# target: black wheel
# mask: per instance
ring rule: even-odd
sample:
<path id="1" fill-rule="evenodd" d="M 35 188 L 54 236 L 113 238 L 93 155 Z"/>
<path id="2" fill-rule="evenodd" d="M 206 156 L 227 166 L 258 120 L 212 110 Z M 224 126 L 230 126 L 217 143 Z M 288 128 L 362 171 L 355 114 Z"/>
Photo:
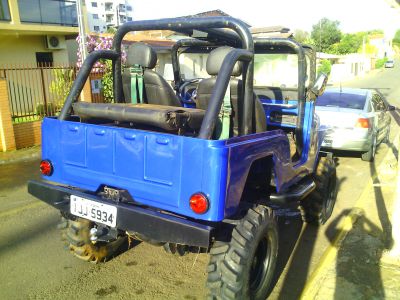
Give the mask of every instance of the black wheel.
<path id="1" fill-rule="evenodd" d="M 377 141 L 376 134 L 373 138 L 372 143 L 370 148 L 367 152 L 363 153 L 362 152 L 361 158 L 363 161 L 367 161 L 372 162 L 374 159 L 376 151 L 377 145 Z"/>
<path id="2" fill-rule="evenodd" d="M 316 187 L 314 191 L 306 198 L 301 201 L 300 206 L 301 215 L 304 222 L 316 225 L 324 224 L 332 214 L 336 199 L 336 185 L 337 181 L 336 174 L 336 166 L 332 157 L 326 156 L 328 157 L 320 157 L 318 163 L 315 174 L 313 176 Z"/>
<path id="3" fill-rule="evenodd" d="M 90 239 L 90 231 L 96 224 L 86 219 L 76 218 L 76 220 L 70 220 L 63 217 L 58 227 L 61 229 L 61 237 L 66 241 L 66 245 L 72 254 L 81 259 L 89 262 L 96 263 L 103 262 L 121 253 L 129 248 L 127 236 L 118 236 L 116 240 L 108 242 L 99 242 L 93 243 Z"/>
<path id="4" fill-rule="evenodd" d="M 390 144 L 390 125 L 389 123 L 385 137 L 382 142 L 386 144 Z"/>
<path id="5" fill-rule="evenodd" d="M 210 261 L 207 269 L 208 273 L 207 285 L 210 292 L 209 299 L 254 299 L 265 300 L 270 292 L 278 253 L 278 235 L 277 226 L 271 209 L 259 204 L 257 207 L 248 211 L 246 215 L 233 230 L 230 242 L 216 242 L 212 247 L 210 251 Z"/>

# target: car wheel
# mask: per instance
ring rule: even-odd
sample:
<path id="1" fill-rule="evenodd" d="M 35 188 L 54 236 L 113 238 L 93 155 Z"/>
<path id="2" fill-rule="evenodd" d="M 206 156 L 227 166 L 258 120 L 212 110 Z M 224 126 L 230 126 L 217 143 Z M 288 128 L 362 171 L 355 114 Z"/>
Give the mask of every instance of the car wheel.
<path id="1" fill-rule="evenodd" d="M 207 285 L 209 289 L 209 295 L 208 299 L 219 300 L 225 299 L 234 300 L 250 299 L 255 300 L 266 300 L 271 289 L 273 277 L 277 260 L 278 248 L 278 228 L 272 210 L 259 204 L 255 209 L 250 209 L 247 214 L 233 230 L 230 242 L 217 241 L 212 247 L 210 251 L 210 261 L 208 267 L 208 274 Z"/>
<path id="2" fill-rule="evenodd" d="M 382 142 L 386 144 L 390 144 L 390 124 L 386 133 L 385 137 Z"/>
<path id="3" fill-rule="evenodd" d="M 317 225 L 322 225 L 328 220 L 332 213 L 336 200 L 337 179 L 336 174 L 336 166 L 334 160 L 330 157 L 320 157 L 313 179 L 316 185 L 315 190 L 306 198 L 302 200 L 299 207 L 303 221 L 310 224 Z"/>
<path id="4" fill-rule="evenodd" d="M 371 147 L 370 148 L 367 152 L 363 153 L 362 152 L 361 158 L 363 161 L 367 161 L 372 162 L 374 159 L 376 151 L 377 145 L 377 140 L 376 135 L 374 135 Z"/>
<path id="5" fill-rule="evenodd" d="M 61 221 L 58 226 L 61 231 L 61 236 L 63 240 L 65 240 L 67 248 L 76 257 L 89 262 L 95 263 L 104 262 L 109 259 L 116 256 L 124 251 L 129 249 L 129 245 L 127 236 L 119 236 L 116 240 L 109 242 L 103 242 L 93 243 L 90 239 L 90 230 L 94 227 L 94 223 L 88 220 L 80 218 L 76 218 L 76 220 L 70 220 L 62 217 Z"/>

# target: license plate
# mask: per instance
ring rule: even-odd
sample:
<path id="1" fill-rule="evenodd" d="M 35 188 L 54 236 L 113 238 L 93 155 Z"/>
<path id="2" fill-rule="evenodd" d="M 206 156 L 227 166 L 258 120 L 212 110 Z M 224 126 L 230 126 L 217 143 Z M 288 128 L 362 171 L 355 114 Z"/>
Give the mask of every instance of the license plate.
<path id="1" fill-rule="evenodd" d="M 73 195 L 71 195 L 70 200 L 70 210 L 71 214 L 96 222 L 113 227 L 116 227 L 117 212 L 117 208 L 114 206 L 100 203 L 90 200 Z"/>

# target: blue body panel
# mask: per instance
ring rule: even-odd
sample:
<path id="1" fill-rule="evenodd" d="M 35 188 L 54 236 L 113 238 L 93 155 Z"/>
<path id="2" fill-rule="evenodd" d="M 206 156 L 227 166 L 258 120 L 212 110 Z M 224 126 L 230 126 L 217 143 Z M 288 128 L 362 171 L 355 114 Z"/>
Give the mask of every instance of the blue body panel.
<path id="1" fill-rule="evenodd" d="M 54 167 L 54 172 L 51 177 L 44 177 L 44 179 L 95 192 L 103 185 L 127 190 L 136 202 L 197 219 L 212 221 L 220 221 L 236 212 L 251 164 L 256 159 L 271 155 L 273 157 L 277 190 L 283 191 L 306 175 L 313 173 L 315 156 L 318 150 L 318 143 L 312 142 L 306 151 L 311 153 L 301 162 L 291 162 L 287 136 L 283 131 L 279 130 L 222 140 L 206 140 L 170 134 L 102 125 L 97 125 L 68 121 L 60 121 L 54 118 L 45 118 L 42 125 L 42 158 L 51 160 Z M 196 215 L 189 207 L 190 196 L 197 192 L 204 192 L 210 200 L 210 208 L 204 215 Z"/>

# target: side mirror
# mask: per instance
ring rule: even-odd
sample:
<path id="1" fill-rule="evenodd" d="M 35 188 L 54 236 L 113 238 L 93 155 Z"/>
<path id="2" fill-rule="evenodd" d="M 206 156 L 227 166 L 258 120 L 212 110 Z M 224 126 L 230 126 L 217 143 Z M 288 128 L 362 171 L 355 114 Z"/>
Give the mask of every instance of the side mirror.
<path id="1" fill-rule="evenodd" d="M 395 111 L 396 109 L 396 107 L 392 105 L 388 105 L 388 111 Z"/>
<path id="2" fill-rule="evenodd" d="M 311 92 L 317 97 L 322 95 L 325 90 L 327 84 L 328 78 L 327 74 L 321 73 L 316 80 L 314 85 L 311 89 Z"/>

